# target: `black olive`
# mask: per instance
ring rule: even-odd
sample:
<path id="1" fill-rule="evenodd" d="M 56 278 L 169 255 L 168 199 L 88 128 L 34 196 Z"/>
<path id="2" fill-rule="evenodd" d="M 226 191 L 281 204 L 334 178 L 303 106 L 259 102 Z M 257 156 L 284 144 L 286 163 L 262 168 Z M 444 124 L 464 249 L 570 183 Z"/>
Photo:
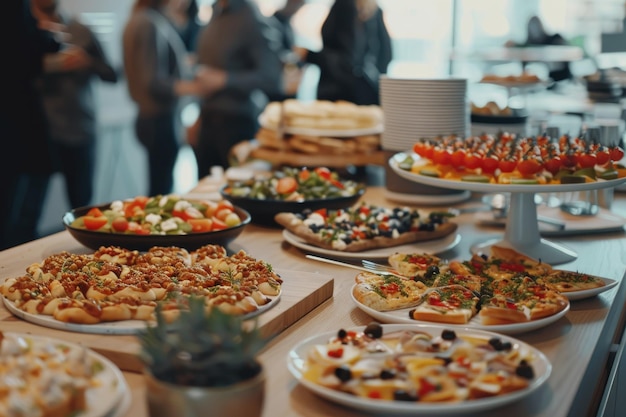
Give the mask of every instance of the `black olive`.
<path id="1" fill-rule="evenodd" d="M 526 360 L 522 360 L 516 369 L 516 374 L 521 377 L 528 379 L 533 379 L 534 377 L 534 371 L 532 367 L 528 364 Z"/>
<path id="2" fill-rule="evenodd" d="M 445 329 L 447 330 L 443 330 L 441 336 L 443 340 L 445 340 L 452 341 L 456 339 L 456 334 L 453 330 Z"/>
<path id="3" fill-rule="evenodd" d="M 352 374 L 350 368 L 344 365 L 335 368 L 334 374 L 341 382 L 346 382 L 352 379 Z"/>
<path id="4" fill-rule="evenodd" d="M 380 373 L 380 379 L 386 380 L 393 379 L 396 377 L 396 373 L 395 370 L 391 369 L 383 369 Z"/>
<path id="5" fill-rule="evenodd" d="M 435 229 L 435 225 L 431 223 L 422 223 L 418 228 L 418 230 L 423 231 L 434 231 Z"/>
<path id="6" fill-rule="evenodd" d="M 364 334 L 374 339 L 378 339 L 382 337 L 383 333 L 383 329 L 381 325 L 377 322 L 373 322 L 369 324 L 365 327 Z"/>
<path id="7" fill-rule="evenodd" d="M 496 337 L 494 337 L 489 340 L 489 345 L 490 345 L 497 351 L 502 350 L 502 346 L 503 344 L 501 339 Z"/>
<path id="8" fill-rule="evenodd" d="M 501 345 L 501 346 L 500 350 L 507 351 L 511 350 L 513 347 L 512 343 L 510 342 L 503 342 Z"/>
<path id="9" fill-rule="evenodd" d="M 399 401 L 417 401 L 418 399 L 416 395 L 412 395 L 412 394 L 406 391 L 402 390 L 398 390 L 394 391 L 393 396 L 394 400 Z"/>
<path id="10" fill-rule="evenodd" d="M 440 273 L 440 270 L 438 266 L 436 265 L 432 265 L 428 267 L 427 268 L 427 269 L 424 276 L 427 279 L 429 279 L 436 275 Z"/>
<path id="11" fill-rule="evenodd" d="M 337 336 L 339 339 L 343 339 L 346 338 L 347 334 L 348 334 L 346 330 L 344 329 L 340 329 L 337 334 Z"/>

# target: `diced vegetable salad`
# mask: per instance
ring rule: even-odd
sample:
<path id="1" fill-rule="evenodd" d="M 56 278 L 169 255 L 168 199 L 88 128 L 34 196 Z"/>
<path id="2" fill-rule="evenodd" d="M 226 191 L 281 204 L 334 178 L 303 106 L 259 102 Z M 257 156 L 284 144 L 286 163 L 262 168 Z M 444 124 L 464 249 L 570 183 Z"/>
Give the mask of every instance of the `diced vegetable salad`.
<path id="1" fill-rule="evenodd" d="M 86 215 L 77 218 L 72 222 L 71 227 L 103 232 L 148 235 L 180 235 L 221 230 L 241 224 L 242 220 L 235 211 L 232 203 L 227 200 L 222 200 L 218 202 L 208 201 L 188 200 L 176 195 L 160 195 L 153 197 L 140 196 L 124 201 L 119 200 L 112 202 L 108 208 L 103 210 L 97 207 L 91 208 Z"/>
<path id="2" fill-rule="evenodd" d="M 262 178 L 255 178 L 245 181 L 236 182 L 226 187 L 223 192 L 233 197 L 244 197 L 262 200 L 300 201 L 340 197 L 347 197 L 355 195 L 362 189 L 363 185 L 351 180 L 341 180 L 339 174 L 325 167 L 319 167 L 314 169 L 286 167 L 281 170 L 273 172 L 270 176 Z"/>

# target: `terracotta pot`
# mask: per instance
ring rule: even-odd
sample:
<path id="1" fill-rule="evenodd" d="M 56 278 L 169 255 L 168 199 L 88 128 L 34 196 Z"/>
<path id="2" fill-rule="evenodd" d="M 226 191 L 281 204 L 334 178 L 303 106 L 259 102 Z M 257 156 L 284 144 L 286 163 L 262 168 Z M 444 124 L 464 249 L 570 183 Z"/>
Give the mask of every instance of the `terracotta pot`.
<path id="1" fill-rule="evenodd" d="M 174 385 L 157 379 L 149 373 L 145 372 L 146 382 L 146 393 L 149 413 L 150 417 L 208 417 L 212 416 L 219 417 L 235 416 L 260 417 L 262 413 L 265 387 L 265 374 L 263 370 L 258 375 L 249 380 L 226 387 L 198 387 Z"/>

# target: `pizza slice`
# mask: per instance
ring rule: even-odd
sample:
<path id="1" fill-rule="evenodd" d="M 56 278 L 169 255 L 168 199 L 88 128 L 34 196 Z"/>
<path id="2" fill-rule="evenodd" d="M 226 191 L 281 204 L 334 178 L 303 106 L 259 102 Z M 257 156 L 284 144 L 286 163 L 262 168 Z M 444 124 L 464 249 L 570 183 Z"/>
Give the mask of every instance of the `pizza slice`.
<path id="1" fill-rule="evenodd" d="M 445 216 L 430 216 L 422 219 L 418 211 L 405 207 L 387 208 L 364 204 L 346 209 L 331 210 L 327 209 L 322 209 L 312 212 L 294 213 L 282 212 L 275 215 L 275 221 L 289 231 L 309 244 L 329 250 L 348 252 L 358 252 L 381 248 L 392 247 L 405 244 L 442 238 L 456 231 L 457 225 L 448 221 Z"/>
<path id="2" fill-rule="evenodd" d="M 415 320 L 443 323 L 458 324 L 466 324 L 477 313 L 477 309 L 479 298 L 474 292 L 467 288 L 460 285 L 450 285 L 444 287 L 432 288 L 425 292 L 420 301 L 420 304 L 409 312 L 409 317 Z"/>
<path id="3" fill-rule="evenodd" d="M 460 285 L 472 291 L 476 294 L 480 294 L 482 286 L 483 280 L 480 276 L 469 274 L 458 274 L 451 270 L 449 270 L 437 275 L 432 285 L 434 287 L 443 287 L 451 285 Z"/>
<path id="4" fill-rule="evenodd" d="M 390 266 L 396 270 L 402 275 L 410 277 L 423 277 L 427 274 L 431 274 L 438 273 L 447 266 L 446 262 L 437 256 L 425 253 L 406 253 L 396 252 L 388 257 L 388 262 Z"/>
<path id="5" fill-rule="evenodd" d="M 552 272 L 539 278 L 538 281 L 550 288 L 563 293 L 588 290 L 605 286 L 606 284 L 602 278 L 579 272 L 560 270 L 553 270 Z"/>
<path id="6" fill-rule="evenodd" d="M 559 313 L 569 305 L 568 299 L 557 291 L 553 290 L 525 275 L 519 275 L 509 279 L 491 280 L 488 284 L 483 286 L 483 294 L 480 313 L 482 324 L 500 324 L 526 322 L 541 319 Z"/>
<path id="7" fill-rule="evenodd" d="M 420 300 L 422 295 L 427 288 L 422 282 L 405 279 L 391 275 L 376 274 L 372 272 L 360 272 L 355 279 L 356 283 L 353 288 L 352 293 L 355 300 L 364 305 L 377 311 L 390 311 L 414 306 Z"/>

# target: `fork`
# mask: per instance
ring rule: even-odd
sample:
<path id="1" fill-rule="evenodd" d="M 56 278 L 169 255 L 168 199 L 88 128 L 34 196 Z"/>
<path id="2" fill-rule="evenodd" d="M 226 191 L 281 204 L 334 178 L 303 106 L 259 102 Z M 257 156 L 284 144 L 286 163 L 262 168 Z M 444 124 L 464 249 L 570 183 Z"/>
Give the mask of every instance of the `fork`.
<path id="1" fill-rule="evenodd" d="M 364 267 L 373 271 L 386 273 L 405 278 L 410 278 L 403 275 L 394 269 L 390 266 L 381 264 L 367 260 L 362 260 L 361 262 Z"/>

